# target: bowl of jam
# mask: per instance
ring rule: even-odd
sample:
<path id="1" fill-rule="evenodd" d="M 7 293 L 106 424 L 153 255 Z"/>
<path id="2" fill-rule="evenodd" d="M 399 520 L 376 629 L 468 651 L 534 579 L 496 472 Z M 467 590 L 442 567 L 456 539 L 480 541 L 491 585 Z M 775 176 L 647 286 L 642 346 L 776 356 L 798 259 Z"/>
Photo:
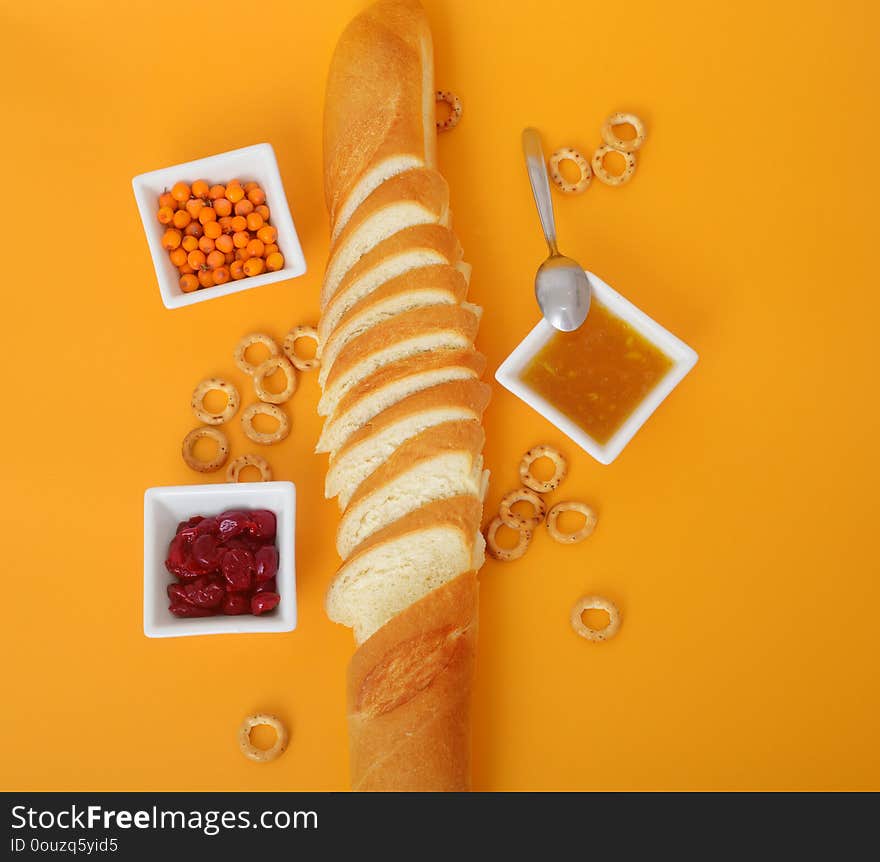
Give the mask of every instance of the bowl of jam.
<path id="1" fill-rule="evenodd" d="M 495 378 L 553 424 L 602 464 L 611 464 L 655 410 L 697 363 L 697 353 L 592 273 L 587 272 L 592 288 L 591 308 L 584 324 L 574 332 L 559 332 L 542 319 L 500 366 Z"/>

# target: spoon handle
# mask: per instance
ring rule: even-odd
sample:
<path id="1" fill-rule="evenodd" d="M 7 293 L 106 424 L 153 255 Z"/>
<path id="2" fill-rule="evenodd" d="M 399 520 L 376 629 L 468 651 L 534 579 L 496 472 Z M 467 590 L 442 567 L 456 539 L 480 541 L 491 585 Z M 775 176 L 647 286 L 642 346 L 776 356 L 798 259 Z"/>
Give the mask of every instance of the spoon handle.
<path id="1" fill-rule="evenodd" d="M 552 255 L 558 254 L 555 221 L 549 183 L 540 134 L 536 129 L 530 127 L 525 129 L 522 134 L 522 144 L 530 183 L 544 234 Z"/>

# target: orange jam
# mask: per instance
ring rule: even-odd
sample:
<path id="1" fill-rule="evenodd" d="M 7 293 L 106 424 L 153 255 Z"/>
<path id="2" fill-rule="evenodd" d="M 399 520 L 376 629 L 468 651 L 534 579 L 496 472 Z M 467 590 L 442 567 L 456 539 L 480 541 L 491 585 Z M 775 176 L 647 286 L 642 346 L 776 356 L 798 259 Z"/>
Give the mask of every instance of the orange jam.
<path id="1" fill-rule="evenodd" d="M 602 445 L 609 440 L 673 365 L 672 360 L 628 324 L 612 314 L 594 299 L 585 323 L 576 331 L 555 333 L 524 370 L 521 377 L 524 382 L 584 430 L 588 435 Z"/>

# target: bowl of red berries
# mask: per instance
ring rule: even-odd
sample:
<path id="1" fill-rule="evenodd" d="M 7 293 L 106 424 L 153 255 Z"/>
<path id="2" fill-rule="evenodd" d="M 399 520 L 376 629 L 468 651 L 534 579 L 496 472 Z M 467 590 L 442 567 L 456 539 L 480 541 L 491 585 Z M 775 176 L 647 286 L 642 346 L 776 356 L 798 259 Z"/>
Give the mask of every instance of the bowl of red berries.
<path id="1" fill-rule="evenodd" d="M 251 632 L 286 632 L 296 628 L 295 559 L 295 488 L 291 482 L 277 482 L 156 487 L 145 493 L 144 594 L 144 632 L 149 638 Z"/>

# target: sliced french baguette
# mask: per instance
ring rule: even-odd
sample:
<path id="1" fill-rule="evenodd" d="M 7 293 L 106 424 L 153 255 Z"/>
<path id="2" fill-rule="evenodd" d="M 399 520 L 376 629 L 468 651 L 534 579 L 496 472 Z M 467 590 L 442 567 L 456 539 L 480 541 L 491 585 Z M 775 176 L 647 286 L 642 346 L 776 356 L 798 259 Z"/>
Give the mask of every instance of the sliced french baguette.
<path id="1" fill-rule="evenodd" d="M 461 574 L 479 567 L 481 550 L 475 547 L 475 537 L 479 531 L 482 512 L 482 503 L 475 496 L 459 496 L 429 503 L 375 533 L 354 551 L 338 571 L 327 593 L 325 607 L 330 619 L 353 628 L 357 642 L 362 643 L 393 616 L 429 592 Z"/>
<path id="2" fill-rule="evenodd" d="M 353 19 L 339 39 L 332 58 L 327 81 L 324 118 L 324 187 L 334 240 L 362 201 L 380 184 L 399 173 L 415 167 L 436 166 L 436 138 L 432 39 L 425 12 L 416 0 L 380 0 Z"/>
<path id="3" fill-rule="evenodd" d="M 449 382 L 414 394 L 383 411 L 359 429 L 331 459 L 325 482 L 325 497 L 330 498 L 337 496 L 341 511 L 345 508 L 360 484 L 390 457 L 400 445 L 430 427 L 457 420 L 469 420 L 480 421 L 490 398 L 491 388 L 486 384 L 472 379 Z"/>
<path id="4" fill-rule="evenodd" d="M 477 632 L 478 584 L 475 571 L 458 577 L 401 611 L 360 646 L 348 668 L 347 701 L 352 789 L 356 791 L 460 792 L 470 790 L 470 705 Z"/>
<path id="5" fill-rule="evenodd" d="M 336 410 L 327 418 L 316 448 L 317 452 L 337 453 L 357 430 L 375 416 L 412 394 L 454 380 L 470 380 L 480 378 L 485 371 L 486 358 L 473 349 L 460 350 L 446 350 L 425 354 L 419 354 L 385 365 L 349 389 L 346 394 L 338 403 Z"/>
<path id="6" fill-rule="evenodd" d="M 379 243 L 404 229 L 421 224 L 445 224 L 448 217 L 449 192 L 446 182 L 440 174 L 431 169 L 417 168 L 395 176 L 377 187 L 359 206 L 332 246 L 322 285 L 321 302 L 324 306 L 336 292 L 346 272 Z"/>
<path id="7" fill-rule="evenodd" d="M 419 307 L 442 304 L 459 304 L 467 293 L 467 282 L 459 270 L 452 266 L 438 265 L 416 269 L 396 277 L 362 299 L 341 317 L 327 339 L 319 345 L 319 355 L 321 363 L 319 373 L 319 384 L 323 386 L 340 351 L 354 338 L 377 324 L 406 311 Z"/>
<path id="8" fill-rule="evenodd" d="M 472 421 L 455 421 L 432 427 L 402 444 L 390 458 L 361 483 L 342 517 L 337 531 L 336 544 L 338 553 L 344 561 L 355 548 L 378 530 L 429 502 L 460 495 L 479 496 L 483 491 L 482 449 L 485 434 L 479 423 Z"/>
<path id="9" fill-rule="evenodd" d="M 466 303 L 461 305 L 432 306 L 404 312 L 382 326 L 370 329 L 347 344 L 337 358 L 325 382 L 323 392 L 318 404 L 318 414 L 327 416 L 335 410 L 340 400 L 351 387 L 381 367 L 413 355 L 451 349 L 461 350 L 471 347 L 480 322 L 477 308 Z"/>

